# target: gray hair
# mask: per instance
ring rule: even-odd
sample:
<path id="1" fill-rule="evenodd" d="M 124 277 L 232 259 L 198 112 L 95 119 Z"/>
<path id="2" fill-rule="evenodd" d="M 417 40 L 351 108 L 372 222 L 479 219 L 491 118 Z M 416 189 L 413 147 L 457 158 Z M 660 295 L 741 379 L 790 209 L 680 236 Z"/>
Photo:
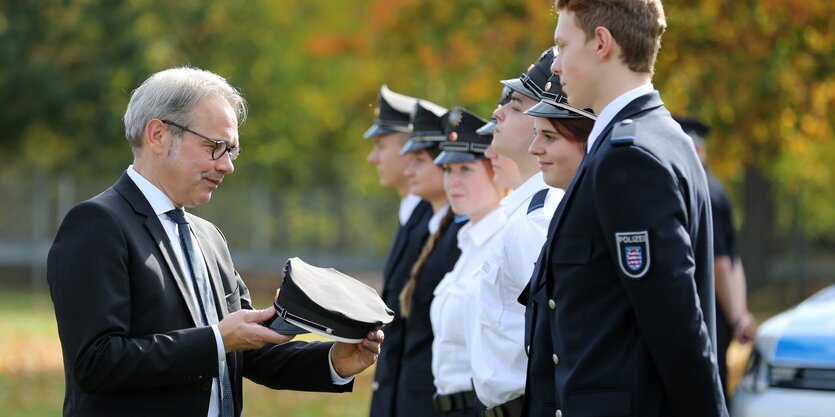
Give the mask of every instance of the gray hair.
<path id="1" fill-rule="evenodd" d="M 147 123 L 154 118 L 165 119 L 186 126 L 190 125 L 194 106 L 208 96 L 216 96 L 226 100 L 235 112 L 239 126 L 245 122 L 247 115 L 247 104 L 240 92 L 229 84 L 223 77 L 208 71 L 192 67 L 177 67 L 158 72 L 152 75 L 133 91 L 124 116 L 125 135 L 134 153 L 142 146 L 142 138 Z"/>

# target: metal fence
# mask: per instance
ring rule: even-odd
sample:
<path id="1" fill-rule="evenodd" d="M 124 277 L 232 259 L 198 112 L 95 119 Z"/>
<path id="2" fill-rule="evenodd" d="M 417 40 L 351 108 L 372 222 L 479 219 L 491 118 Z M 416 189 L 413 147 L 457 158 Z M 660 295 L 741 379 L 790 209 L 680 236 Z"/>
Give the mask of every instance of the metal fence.
<path id="1" fill-rule="evenodd" d="M 397 228 L 396 197 L 375 199 L 351 198 L 343 190 L 331 189 L 309 190 L 299 193 L 278 190 L 256 183 L 245 184 L 226 181 L 214 195 L 210 203 L 190 211 L 218 225 L 228 240 L 237 269 L 260 274 L 278 274 L 288 257 L 298 256 L 316 265 L 334 267 L 344 271 L 380 271 L 389 242 Z M 63 217 L 74 205 L 99 193 L 114 183 L 116 177 L 100 178 L 51 177 L 38 172 L 24 177 L 0 179 L 0 211 L 4 219 L 0 224 L 0 271 L 28 269 L 32 287 L 36 290 L 45 290 L 46 262 L 48 251 Z M 26 279 L 18 272 L 14 280 Z"/>

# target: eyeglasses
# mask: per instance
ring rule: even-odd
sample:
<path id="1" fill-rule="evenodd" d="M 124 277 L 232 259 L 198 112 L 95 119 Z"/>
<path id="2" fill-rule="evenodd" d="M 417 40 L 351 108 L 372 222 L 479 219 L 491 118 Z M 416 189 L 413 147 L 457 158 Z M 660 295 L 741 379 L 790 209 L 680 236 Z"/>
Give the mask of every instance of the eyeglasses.
<path id="1" fill-rule="evenodd" d="M 214 147 L 211 154 L 212 160 L 219 160 L 224 154 L 228 152 L 230 159 L 235 161 L 242 151 L 241 147 L 235 147 L 229 146 L 228 142 L 225 141 L 212 139 L 206 136 L 196 132 L 188 128 L 168 120 L 160 120 L 165 124 L 173 126 L 182 130 L 193 134 L 203 139 L 214 143 Z"/>

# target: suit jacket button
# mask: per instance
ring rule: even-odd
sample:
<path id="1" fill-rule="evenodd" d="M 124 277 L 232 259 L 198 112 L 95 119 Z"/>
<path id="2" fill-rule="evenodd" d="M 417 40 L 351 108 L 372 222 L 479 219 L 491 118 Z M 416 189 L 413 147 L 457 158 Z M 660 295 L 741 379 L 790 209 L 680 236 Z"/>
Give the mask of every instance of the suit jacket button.
<path id="1" fill-rule="evenodd" d="M 527 345 L 526 348 L 527 354 L 530 355 L 530 351 L 531 349 L 530 345 Z"/>
<path id="2" fill-rule="evenodd" d="M 556 306 L 556 305 L 555 301 L 553 299 L 549 299 L 548 301 L 548 305 L 551 310 L 554 310 Z"/>
<path id="3" fill-rule="evenodd" d="M 202 389 L 205 391 L 210 391 L 212 387 L 212 381 L 204 381 L 202 385 Z"/>
<path id="4" fill-rule="evenodd" d="M 372 384 L 371 389 L 372 387 L 372 391 L 377 391 L 379 388 L 379 382 L 375 381 L 373 381 Z"/>
<path id="5" fill-rule="evenodd" d="M 559 364 L 559 359 L 557 355 L 555 354 L 553 354 L 552 357 L 554 364 L 557 365 Z"/>
<path id="6" fill-rule="evenodd" d="M 563 417 L 563 415 L 562 411 L 558 409 L 555 413 L 555 417 Z"/>

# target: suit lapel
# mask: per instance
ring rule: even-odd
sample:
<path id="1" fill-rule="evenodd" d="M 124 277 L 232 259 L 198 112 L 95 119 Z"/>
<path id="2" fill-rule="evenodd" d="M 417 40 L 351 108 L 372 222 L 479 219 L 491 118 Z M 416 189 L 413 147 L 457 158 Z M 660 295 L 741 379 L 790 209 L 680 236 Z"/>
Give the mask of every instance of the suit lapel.
<path id="1" fill-rule="evenodd" d="M 113 188 L 125 198 L 137 214 L 145 217 L 145 226 L 157 246 L 175 281 L 183 299 L 196 326 L 201 322 L 198 308 L 195 304 L 190 292 L 191 282 L 182 274 L 182 270 L 167 235 L 162 226 L 159 219 L 146 199 L 139 189 L 125 172 L 116 183 Z"/>

